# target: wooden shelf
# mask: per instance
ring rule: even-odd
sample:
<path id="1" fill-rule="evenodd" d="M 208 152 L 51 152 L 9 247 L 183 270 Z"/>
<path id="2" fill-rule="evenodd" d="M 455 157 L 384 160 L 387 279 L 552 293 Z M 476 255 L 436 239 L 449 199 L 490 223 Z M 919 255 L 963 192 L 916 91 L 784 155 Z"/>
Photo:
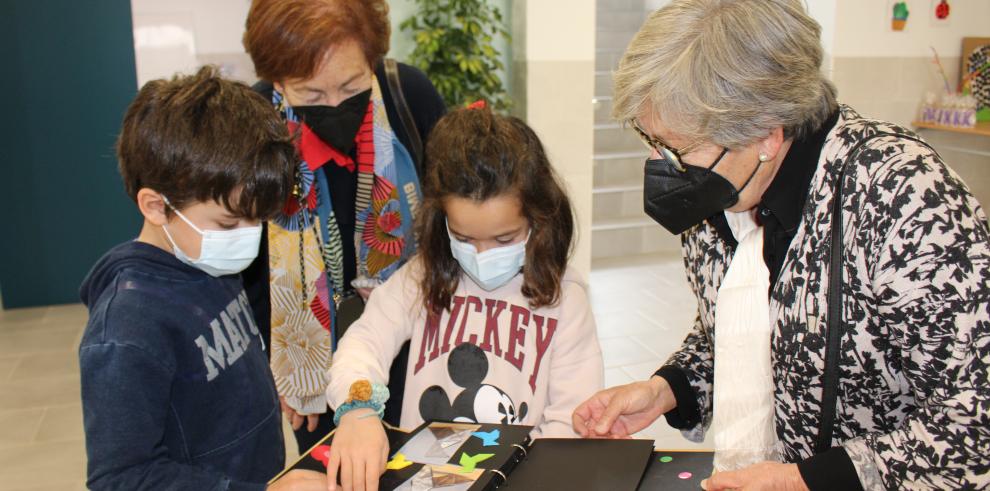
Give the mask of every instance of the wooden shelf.
<path id="1" fill-rule="evenodd" d="M 917 128 L 931 129 L 959 133 L 986 136 L 990 137 L 990 122 L 979 122 L 974 128 L 966 128 L 945 126 L 917 121 L 916 121 L 911 124 Z"/>

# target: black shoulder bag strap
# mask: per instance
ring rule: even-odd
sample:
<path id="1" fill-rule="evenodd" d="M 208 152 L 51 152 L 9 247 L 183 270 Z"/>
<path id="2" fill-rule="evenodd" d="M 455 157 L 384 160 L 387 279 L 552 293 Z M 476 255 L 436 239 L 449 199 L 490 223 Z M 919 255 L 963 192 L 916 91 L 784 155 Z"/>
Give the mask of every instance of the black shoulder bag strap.
<path id="1" fill-rule="evenodd" d="M 418 175 L 422 180 L 422 170 L 423 148 L 421 138 L 401 87 L 399 78 L 398 65 L 394 59 L 389 58 L 385 58 L 383 62 L 388 85 L 401 123 L 409 139 L 410 149 Z"/>
<path id="2" fill-rule="evenodd" d="M 839 380 L 838 365 L 840 354 L 842 331 L 842 206 L 843 186 L 847 172 L 854 163 L 854 158 L 866 142 L 879 137 L 892 136 L 917 142 L 938 154 L 933 148 L 921 139 L 908 135 L 886 132 L 871 135 L 858 143 L 850 152 L 845 164 L 839 173 L 833 195 L 829 271 L 827 337 L 824 364 L 821 418 L 815 448 L 815 453 L 821 453 L 831 449 L 836 415 L 837 393 Z"/>

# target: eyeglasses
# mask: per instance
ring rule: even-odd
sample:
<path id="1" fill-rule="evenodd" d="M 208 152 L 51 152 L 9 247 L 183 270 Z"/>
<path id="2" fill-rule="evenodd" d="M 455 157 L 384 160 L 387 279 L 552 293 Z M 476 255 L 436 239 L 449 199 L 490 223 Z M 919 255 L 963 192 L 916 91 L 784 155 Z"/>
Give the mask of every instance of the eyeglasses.
<path id="1" fill-rule="evenodd" d="M 638 124 L 635 120 L 630 120 L 630 124 L 635 130 L 647 149 L 651 151 L 655 151 L 661 156 L 663 160 L 667 161 L 679 171 L 684 173 L 685 169 L 681 160 L 681 154 L 687 153 L 697 148 L 702 143 L 701 139 L 686 146 L 679 150 L 669 146 L 658 139 L 650 137 Z"/>

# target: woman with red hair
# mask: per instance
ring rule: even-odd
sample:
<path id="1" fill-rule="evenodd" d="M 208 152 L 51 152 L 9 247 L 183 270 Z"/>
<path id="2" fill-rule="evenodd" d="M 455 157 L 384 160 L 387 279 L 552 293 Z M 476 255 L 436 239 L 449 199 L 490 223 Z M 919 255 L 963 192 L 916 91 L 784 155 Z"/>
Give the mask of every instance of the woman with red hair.
<path id="1" fill-rule="evenodd" d="M 295 136 L 299 156 L 294 193 L 280 215 L 269 223 L 258 261 L 243 274 L 254 314 L 263 332 L 270 332 L 272 369 L 285 412 L 293 426 L 300 452 L 306 451 L 333 428 L 325 396 L 326 376 L 338 336 L 361 312 L 370 291 L 397 270 L 416 250 L 411 224 L 420 199 L 421 143 L 445 110 L 444 103 L 426 76 L 415 68 L 383 59 L 389 47 L 390 25 L 385 0 L 254 0 L 249 11 L 243 43 L 261 80 L 254 88 L 271 102 Z M 398 369 L 390 378 L 396 388 L 384 418 L 397 424 L 405 373 Z"/>

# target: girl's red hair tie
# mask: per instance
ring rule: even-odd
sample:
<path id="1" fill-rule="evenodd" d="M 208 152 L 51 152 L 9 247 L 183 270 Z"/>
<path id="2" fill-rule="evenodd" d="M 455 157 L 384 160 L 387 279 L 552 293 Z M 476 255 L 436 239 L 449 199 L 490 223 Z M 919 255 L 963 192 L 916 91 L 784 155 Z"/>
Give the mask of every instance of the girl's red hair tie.
<path id="1" fill-rule="evenodd" d="M 468 110 L 469 109 L 484 109 L 486 106 L 486 102 L 484 99 L 480 99 L 466 106 Z"/>

